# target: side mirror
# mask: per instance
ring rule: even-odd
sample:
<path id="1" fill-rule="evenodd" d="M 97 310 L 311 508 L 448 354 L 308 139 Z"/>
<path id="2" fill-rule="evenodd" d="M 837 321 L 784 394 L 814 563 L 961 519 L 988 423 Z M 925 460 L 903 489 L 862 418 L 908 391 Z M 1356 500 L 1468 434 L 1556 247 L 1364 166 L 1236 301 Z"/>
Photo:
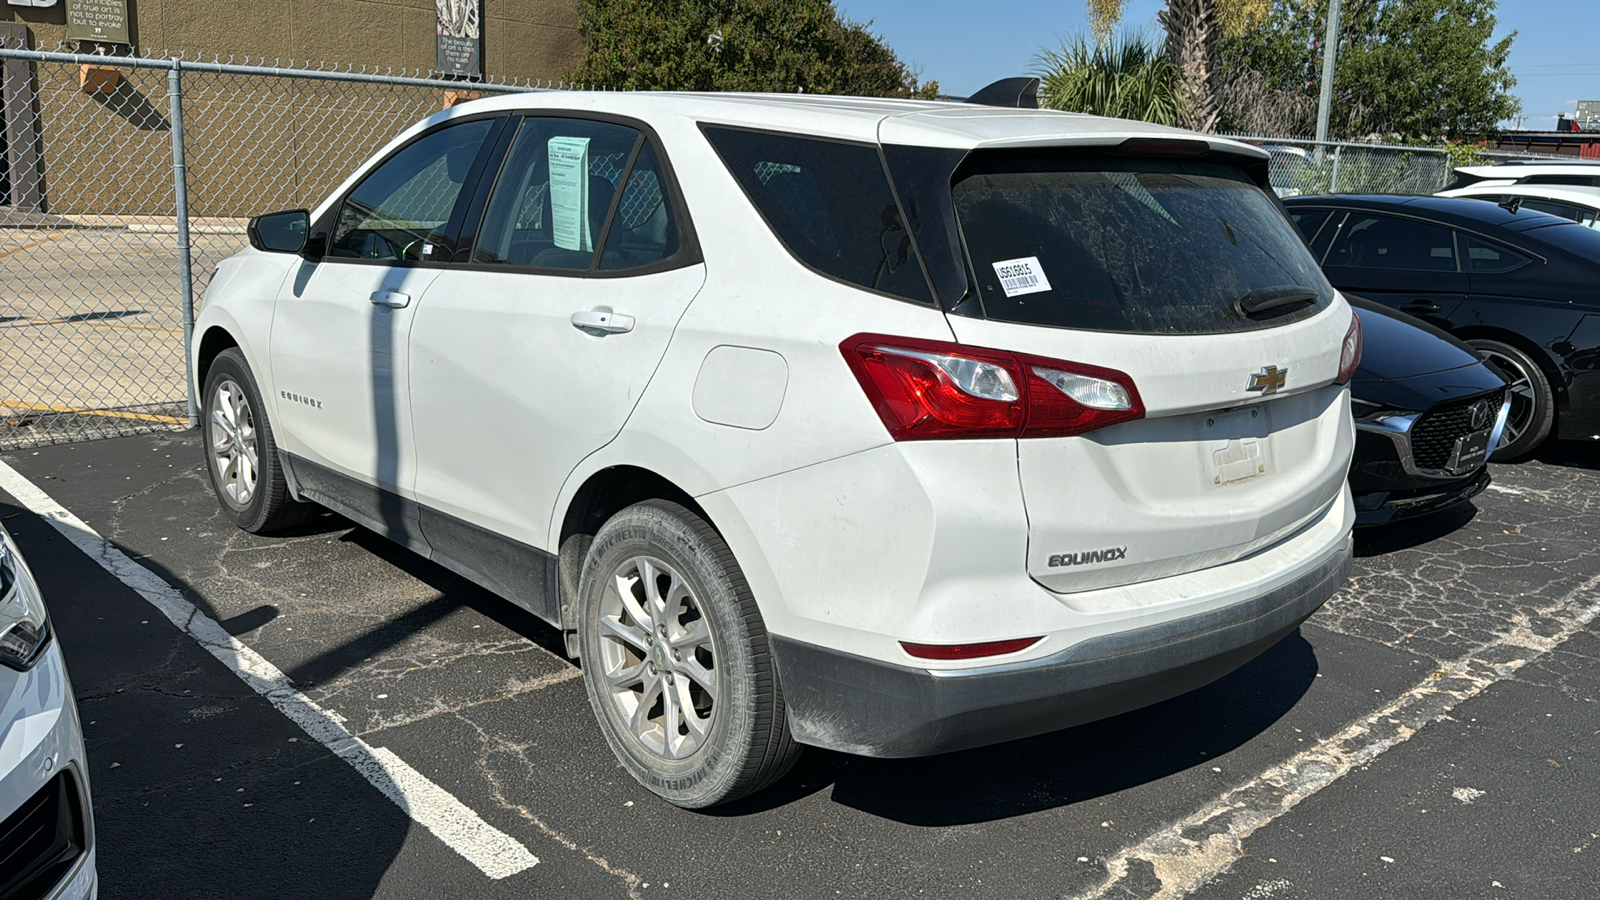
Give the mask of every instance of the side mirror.
<path id="1" fill-rule="evenodd" d="M 302 209 L 265 214 L 251 219 L 248 226 L 248 235 L 251 246 L 265 252 L 299 253 L 306 248 L 310 222 L 308 211 Z"/>

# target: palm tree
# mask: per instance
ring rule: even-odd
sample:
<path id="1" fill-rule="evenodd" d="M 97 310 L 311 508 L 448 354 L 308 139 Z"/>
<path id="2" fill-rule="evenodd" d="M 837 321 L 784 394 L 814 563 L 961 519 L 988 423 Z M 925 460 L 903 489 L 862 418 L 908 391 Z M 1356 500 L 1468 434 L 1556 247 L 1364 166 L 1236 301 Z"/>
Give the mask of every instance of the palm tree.
<path id="1" fill-rule="evenodd" d="M 1182 127 L 1204 132 L 1213 129 L 1219 116 L 1212 87 L 1212 66 L 1216 45 L 1221 35 L 1219 16 L 1219 0 L 1167 0 L 1167 6 L 1158 13 L 1158 21 L 1166 33 L 1166 53 L 1176 70 Z"/>
<path id="2" fill-rule="evenodd" d="M 1165 53 L 1175 70 L 1177 96 L 1180 112 L 1177 124 L 1198 131 L 1210 131 L 1217 124 L 1219 109 L 1215 86 L 1215 57 L 1217 44 L 1224 34 L 1237 35 L 1250 25 L 1266 16 L 1272 0 L 1166 0 L 1166 6 L 1158 14 L 1158 21 L 1166 34 Z M 1108 33 L 1121 15 L 1122 0 L 1086 0 L 1091 21 L 1098 40 Z"/>
<path id="3" fill-rule="evenodd" d="M 1150 40 L 1138 35 L 1124 35 L 1121 39 L 1108 37 L 1092 43 L 1080 34 L 1055 50 L 1041 50 L 1036 71 L 1041 80 L 1039 103 L 1046 108 L 1149 121 L 1156 124 L 1175 125 L 1181 121 L 1175 68 Z"/>

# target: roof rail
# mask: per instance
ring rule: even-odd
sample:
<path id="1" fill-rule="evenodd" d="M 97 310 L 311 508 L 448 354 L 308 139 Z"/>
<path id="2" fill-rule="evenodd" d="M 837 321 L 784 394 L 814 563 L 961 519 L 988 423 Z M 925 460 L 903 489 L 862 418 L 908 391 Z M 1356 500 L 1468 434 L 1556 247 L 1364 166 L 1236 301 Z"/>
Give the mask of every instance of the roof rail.
<path id="1" fill-rule="evenodd" d="M 969 104 L 1014 108 L 1038 109 L 1037 92 L 1041 82 L 1038 77 L 1014 77 L 998 80 L 986 86 L 965 100 Z"/>

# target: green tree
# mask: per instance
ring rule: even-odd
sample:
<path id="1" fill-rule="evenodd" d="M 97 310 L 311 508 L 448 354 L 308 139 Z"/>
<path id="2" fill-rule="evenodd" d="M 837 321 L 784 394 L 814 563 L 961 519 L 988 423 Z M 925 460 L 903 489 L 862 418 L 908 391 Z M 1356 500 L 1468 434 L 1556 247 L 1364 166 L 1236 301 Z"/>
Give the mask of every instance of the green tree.
<path id="1" fill-rule="evenodd" d="M 1494 132 L 1499 122 L 1515 115 L 1521 106 L 1510 92 L 1516 83 L 1506 64 L 1515 34 L 1494 41 L 1496 0 L 1343 0 L 1330 132 L 1334 137 L 1382 137 L 1407 141 L 1451 140 L 1461 135 Z M 1327 0 L 1275 0 L 1265 25 L 1224 41 L 1218 49 L 1221 66 L 1254 70 L 1269 90 L 1311 99 L 1319 88 L 1322 37 L 1326 22 Z"/>
<path id="2" fill-rule="evenodd" d="M 620 89 L 797 92 L 875 96 L 930 97 L 937 93 L 938 83 L 919 84 L 917 76 L 864 24 L 843 20 L 830 0 L 579 0 L 579 21 L 586 52 L 570 74 L 576 82 Z"/>
<path id="3" fill-rule="evenodd" d="M 1168 58 L 1149 41 L 1138 35 L 1099 39 L 1092 43 L 1080 35 L 1062 44 L 1059 49 L 1040 51 L 1037 73 L 1041 80 L 1040 105 L 1047 108 L 1147 121 L 1165 125 L 1177 125 L 1180 117 L 1176 71 Z"/>

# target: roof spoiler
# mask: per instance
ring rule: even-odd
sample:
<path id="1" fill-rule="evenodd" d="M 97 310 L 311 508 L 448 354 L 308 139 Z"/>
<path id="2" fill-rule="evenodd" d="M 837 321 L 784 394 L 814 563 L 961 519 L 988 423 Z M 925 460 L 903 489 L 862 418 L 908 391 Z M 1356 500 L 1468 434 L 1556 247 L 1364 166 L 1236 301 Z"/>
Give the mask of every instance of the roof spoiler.
<path id="1" fill-rule="evenodd" d="M 1010 108 L 1038 109 L 1037 93 L 1041 82 L 1038 77 L 1012 77 L 993 82 L 966 99 L 965 103 Z"/>

